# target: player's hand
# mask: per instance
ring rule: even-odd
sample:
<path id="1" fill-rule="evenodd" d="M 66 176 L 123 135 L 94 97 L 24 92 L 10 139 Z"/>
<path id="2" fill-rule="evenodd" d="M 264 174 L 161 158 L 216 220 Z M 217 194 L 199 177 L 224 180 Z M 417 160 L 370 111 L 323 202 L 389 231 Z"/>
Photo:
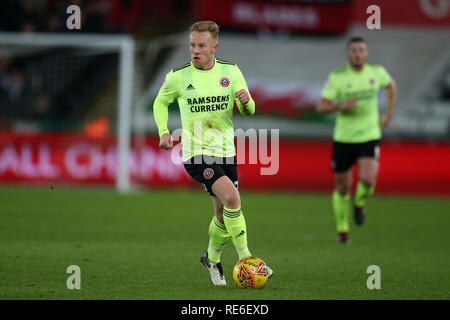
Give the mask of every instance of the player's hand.
<path id="1" fill-rule="evenodd" d="M 340 104 L 340 110 L 352 110 L 356 108 L 356 104 L 357 100 L 356 98 L 352 98 Z"/>
<path id="2" fill-rule="evenodd" d="M 167 150 L 172 148 L 173 146 L 173 139 L 171 135 L 171 134 L 166 133 L 160 137 L 160 140 L 159 147 Z"/>
<path id="3" fill-rule="evenodd" d="M 240 91 L 235 92 L 235 96 L 242 104 L 246 104 L 250 101 L 250 97 L 248 93 L 245 89 L 238 90 Z"/>
<path id="4" fill-rule="evenodd" d="M 391 119 L 391 115 L 387 114 L 385 114 L 385 116 L 384 114 L 380 120 L 380 127 L 386 127 L 389 123 Z"/>

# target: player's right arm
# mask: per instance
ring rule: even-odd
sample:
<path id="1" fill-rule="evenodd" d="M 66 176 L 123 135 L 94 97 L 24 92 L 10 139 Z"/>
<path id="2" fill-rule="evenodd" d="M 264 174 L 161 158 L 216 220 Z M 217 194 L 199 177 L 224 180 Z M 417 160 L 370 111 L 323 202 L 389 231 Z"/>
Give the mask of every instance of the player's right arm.
<path id="1" fill-rule="evenodd" d="M 352 98 L 345 101 L 341 103 L 334 103 L 333 101 L 337 100 L 338 95 L 338 91 L 337 80 L 334 74 L 330 72 L 327 82 L 324 87 L 321 93 L 321 97 L 319 101 L 316 106 L 317 112 L 322 113 L 327 113 L 342 110 L 350 110 L 356 108 L 356 98 Z"/>
<path id="2" fill-rule="evenodd" d="M 335 103 L 331 100 L 321 97 L 321 98 L 316 106 L 316 108 L 317 112 L 322 113 L 327 113 L 335 111 L 344 110 L 350 110 L 355 108 L 356 106 L 356 102 L 357 102 L 356 98 L 352 98 L 343 102 L 344 103 Z"/>
<path id="3" fill-rule="evenodd" d="M 159 145 L 161 148 L 168 149 L 172 148 L 173 144 L 173 140 L 167 126 L 168 120 L 168 106 L 174 99 L 178 97 L 178 92 L 175 79 L 172 70 L 166 76 L 165 80 L 162 86 L 159 91 L 157 96 L 154 102 L 153 109 L 154 118 L 157 125 L 160 139 L 160 143 Z"/>

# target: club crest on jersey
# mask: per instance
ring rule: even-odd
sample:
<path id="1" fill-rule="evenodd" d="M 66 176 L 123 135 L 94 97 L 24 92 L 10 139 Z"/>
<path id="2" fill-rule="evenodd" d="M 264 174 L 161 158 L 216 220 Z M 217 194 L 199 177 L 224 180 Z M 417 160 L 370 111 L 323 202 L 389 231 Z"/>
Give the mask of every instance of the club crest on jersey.
<path id="1" fill-rule="evenodd" d="M 372 85 L 376 84 L 375 83 L 375 79 L 374 78 L 370 78 L 369 83 Z"/>
<path id="2" fill-rule="evenodd" d="M 220 85 L 225 88 L 226 87 L 228 87 L 230 83 L 230 79 L 226 77 L 222 77 L 220 80 Z"/>
<path id="3" fill-rule="evenodd" d="M 214 173 L 213 169 L 209 168 L 207 168 L 203 171 L 203 175 L 205 179 L 211 179 L 213 177 Z"/>

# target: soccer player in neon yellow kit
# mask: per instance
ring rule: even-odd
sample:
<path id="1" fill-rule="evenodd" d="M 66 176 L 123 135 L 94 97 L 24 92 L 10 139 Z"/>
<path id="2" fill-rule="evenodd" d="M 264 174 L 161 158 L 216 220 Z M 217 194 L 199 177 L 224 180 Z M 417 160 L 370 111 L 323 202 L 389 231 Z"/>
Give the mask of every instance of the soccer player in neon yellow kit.
<path id="1" fill-rule="evenodd" d="M 326 84 L 321 93 L 321 98 L 316 107 L 318 112 L 326 113 L 336 111 L 338 112 L 333 135 L 333 145 L 332 168 L 335 174 L 335 189 L 332 196 L 332 201 L 338 236 L 338 241 L 342 243 L 349 243 L 349 215 L 352 208 L 351 196 L 352 168 L 354 164 L 358 164 L 358 181 L 353 201 L 354 220 L 357 225 L 362 225 L 365 218 L 365 212 L 364 207 L 367 200 L 374 192 L 379 166 L 379 143 L 381 136 L 381 128 L 386 126 L 392 117 L 396 98 L 396 86 L 394 81 L 383 66 L 365 63 L 369 55 L 367 43 L 362 37 L 355 37 L 348 40 L 346 52 L 349 63 L 343 67 L 336 69 L 330 73 Z M 381 88 L 386 88 L 387 104 L 387 111 L 379 120 L 378 101 L 378 93 Z"/>
<path id="2" fill-rule="evenodd" d="M 169 149 L 173 148 L 173 139 L 167 127 L 168 115 L 168 105 L 176 98 L 179 104 L 182 124 L 182 156 L 185 168 L 191 177 L 202 185 L 211 195 L 215 214 L 209 226 L 209 247 L 201 256 L 200 262 L 209 270 L 212 285 L 226 285 L 221 263 L 221 253 L 228 240 L 232 240 L 240 259 L 252 257 L 247 244 L 247 232 L 246 223 L 241 210 L 241 203 L 238 187 L 236 156 L 232 118 L 234 101 L 242 115 L 252 115 L 255 111 L 255 103 L 251 97 L 245 80 L 239 68 L 233 63 L 214 58 L 219 45 L 218 40 L 219 26 L 211 21 L 201 21 L 191 25 L 189 42 L 191 62 L 168 73 L 154 103 L 154 116 L 159 132 L 161 148 Z M 267 267 L 269 277 L 274 273 Z"/>

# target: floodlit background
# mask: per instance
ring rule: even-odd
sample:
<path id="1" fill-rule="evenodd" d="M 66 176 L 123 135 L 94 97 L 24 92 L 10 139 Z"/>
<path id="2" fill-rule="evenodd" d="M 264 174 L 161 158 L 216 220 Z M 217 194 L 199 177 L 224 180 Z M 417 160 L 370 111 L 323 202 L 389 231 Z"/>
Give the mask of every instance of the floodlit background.
<path id="1" fill-rule="evenodd" d="M 221 26 L 219 58 L 235 62 L 243 71 L 257 106 L 256 116 L 249 118 L 242 117 L 236 112 L 234 128 L 280 130 L 280 168 L 277 176 L 261 176 L 259 168 L 270 164 L 242 165 L 241 188 L 260 189 L 330 190 L 333 181 L 329 168 L 330 142 L 335 114 L 318 114 L 314 109 L 329 71 L 346 63 L 345 44 L 349 37 L 358 35 L 368 39 L 371 62 L 385 66 L 398 84 L 398 98 L 394 119 L 383 132 L 382 163 L 378 191 L 387 193 L 450 194 L 449 146 L 450 130 L 450 11 L 448 1 L 379 1 L 382 30 L 370 30 L 365 26 L 370 14 L 365 12 L 372 1 L 307 1 L 118 1 L 53 1 L 25 0 L 1 2 L 0 30 L 5 31 L 0 38 L 0 181 L 9 182 L 71 184 L 90 183 L 111 185 L 125 191 L 135 187 L 197 187 L 185 173 L 182 166 L 173 166 L 168 160 L 168 153 L 157 148 L 156 125 L 153 119 L 152 104 L 167 71 L 189 62 L 188 29 L 194 21 L 208 19 L 216 21 Z M 115 48 L 104 44 L 111 38 L 125 38 L 131 42 L 131 60 L 127 56 L 123 73 L 120 62 L 124 55 L 119 43 Z M 66 24 L 72 14 L 65 11 L 73 3 L 81 9 L 81 30 L 69 30 Z M 170 108 L 169 127 L 172 131 L 181 127 L 177 102 Z M 123 139 L 119 154 L 130 153 L 120 165 L 115 142 L 120 135 Z M 123 109 L 125 116 L 119 117 L 121 90 L 125 90 Z M 385 110 L 385 96 L 383 90 L 379 97 L 381 113 Z M 117 175 L 124 181 L 120 187 L 116 179 Z"/>
<path id="2" fill-rule="evenodd" d="M 73 263 L 105 275 L 104 282 L 90 274 L 83 293 L 85 298 L 249 298 L 256 299 L 349 298 L 449 298 L 449 249 L 450 177 L 450 2 L 446 0 L 401 0 L 393 1 L 347 0 L 234 0 L 220 1 L 198 0 L 94 0 L 90 1 L 24 0 L 1 0 L 0 5 L 0 213 L 1 255 L 0 298 L 75 298 L 65 287 L 65 268 Z M 256 115 L 243 118 L 235 109 L 234 129 L 280 130 L 279 169 L 276 175 L 261 175 L 261 169 L 272 165 L 263 162 L 239 165 L 239 185 L 249 228 L 251 247 L 279 271 L 279 280 L 260 295 L 235 296 L 235 292 L 204 291 L 209 284 L 196 260 L 207 243 L 207 227 L 212 209 L 208 195 L 186 173 L 183 167 L 170 162 L 170 151 L 160 150 L 152 104 L 167 72 L 189 62 L 188 38 L 190 25 L 197 20 L 213 20 L 220 25 L 218 58 L 236 63 L 243 72 L 256 105 Z M 369 201 L 367 225 L 354 231 L 353 252 L 336 251 L 331 199 L 334 178 L 330 169 L 331 143 L 335 114 L 318 114 L 314 108 L 329 72 L 347 63 L 344 50 L 350 36 L 362 36 L 367 40 L 370 52 L 369 63 L 382 64 L 397 82 L 398 94 L 393 120 L 383 132 L 380 171 L 375 198 Z M 365 287 L 365 267 L 374 263 L 398 268 L 387 276 L 386 290 L 372 297 Z M 163 265 L 172 258 L 188 261 L 181 281 L 174 281 L 171 266 L 166 271 L 168 280 L 154 279 Z M 381 9 L 381 30 L 369 30 L 367 6 L 375 4 Z M 72 13 L 65 10 L 75 4 L 81 10 L 81 29 L 69 30 L 66 24 Z M 169 108 L 169 130 L 182 127 L 176 101 Z M 342 270 L 341 280 L 317 283 L 313 279 L 332 279 L 334 271 L 325 266 L 335 265 Z M 385 112 L 386 94 L 379 92 L 380 112 Z M 232 249 L 226 254 L 229 272 L 235 257 Z M 105 267 L 129 261 L 114 273 Z M 293 275 L 282 268 L 289 263 L 300 273 Z M 121 287 L 123 280 L 130 286 Z"/>

